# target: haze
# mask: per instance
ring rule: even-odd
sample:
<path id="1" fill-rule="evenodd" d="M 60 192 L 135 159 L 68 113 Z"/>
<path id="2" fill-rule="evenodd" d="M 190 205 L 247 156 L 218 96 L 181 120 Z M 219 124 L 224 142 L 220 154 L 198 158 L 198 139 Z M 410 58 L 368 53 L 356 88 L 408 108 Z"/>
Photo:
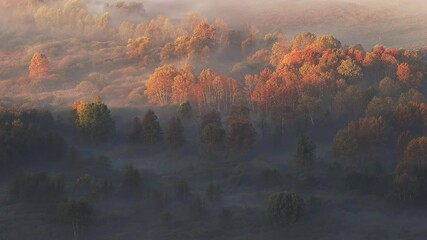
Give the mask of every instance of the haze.
<path id="1" fill-rule="evenodd" d="M 271 0 L 259 1 L 255 0 L 241 1 L 231 1 L 223 0 L 209 1 L 203 0 L 195 1 L 191 0 L 173 1 L 162 0 L 152 1 L 147 0 L 145 4 L 148 13 L 171 15 L 181 15 L 191 11 L 201 12 L 206 16 L 213 18 L 220 17 L 236 25 L 255 24 L 262 27 L 282 29 L 288 36 L 292 37 L 302 31 L 307 31 L 319 34 L 332 34 L 349 45 L 359 43 L 369 48 L 376 44 L 381 43 L 390 47 L 414 48 L 424 46 L 427 35 L 426 24 L 427 2 L 422 0 L 294 0 Z"/>
<path id="2" fill-rule="evenodd" d="M 427 17 L 427 2 L 419 0 L 330 0 L 217 0 L 213 1 L 189 0 L 0 0 L 0 239 L 17 240 L 303 240 L 427 240 Z"/>

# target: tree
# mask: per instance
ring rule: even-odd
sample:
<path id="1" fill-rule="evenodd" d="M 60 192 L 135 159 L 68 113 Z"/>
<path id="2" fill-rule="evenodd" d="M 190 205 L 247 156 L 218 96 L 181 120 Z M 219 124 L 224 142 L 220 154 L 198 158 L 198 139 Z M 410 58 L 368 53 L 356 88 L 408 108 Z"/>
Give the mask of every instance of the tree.
<path id="1" fill-rule="evenodd" d="M 192 89 L 194 86 L 195 76 L 191 74 L 190 76 L 182 74 L 177 75 L 174 79 L 173 85 L 172 88 L 173 93 L 172 98 L 172 102 L 177 103 L 182 103 L 188 101 L 192 96 Z"/>
<path id="2" fill-rule="evenodd" d="M 141 193 L 142 187 L 142 179 L 139 170 L 132 166 L 126 166 L 121 186 L 121 192 L 127 196 L 134 197 Z"/>
<path id="3" fill-rule="evenodd" d="M 230 149 L 234 151 L 241 152 L 247 151 L 253 148 L 254 144 L 255 144 L 256 132 L 251 122 L 250 116 L 250 112 L 248 108 L 240 105 L 241 106 L 232 106 L 231 110 L 230 115 L 227 121 L 229 130 L 228 137 L 228 144 Z"/>
<path id="4" fill-rule="evenodd" d="M 225 131 L 222 126 L 220 114 L 214 110 L 209 113 L 202 116 L 202 120 L 201 127 L 202 131 L 200 137 L 200 153 L 209 157 L 215 157 L 222 153 L 225 149 L 226 135 Z"/>
<path id="5" fill-rule="evenodd" d="M 230 129 L 228 135 L 228 140 L 229 148 L 234 151 L 241 152 L 247 151 L 253 148 L 255 143 L 256 133 L 256 132 L 251 122 L 245 121 L 235 121 L 231 123 Z"/>
<path id="6" fill-rule="evenodd" d="M 81 225 L 87 223 L 93 211 L 89 203 L 83 200 L 68 200 L 58 204 L 58 211 L 59 215 L 64 222 L 71 223 L 73 229 L 74 239 L 77 240 L 79 239 Z"/>
<path id="7" fill-rule="evenodd" d="M 348 59 L 343 61 L 342 61 L 340 65 L 337 70 L 339 74 L 348 79 L 354 79 L 362 77 L 363 74 L 362 69 L 362 68 L 357 65 L 352 59 Z"/>
<path id="8" fill-rule="evenodd" d="M 409 142 L 406 148 L 402 158 L 396 167 L 396 171 L 395 182 L 396 190 L 399 198 L 403 201 L 425 200 L 427 196 L 427 137 L 420 137 Z"/>
<path id="9" fill-rule="evenodd" d="M 168 141 L 169 148 L 176 149 L 180 148 L 185 144 L 185 140 L 183 130 L 183 126 L 181 120 L 177 117 L 173 117 L 170 122 L 169 124 L 167 137 Z"/>
<path id="10" fill-rule="evenodd" d="M 293 39 L 291 43 L 293 51 L 294 50 L 302 50 L 306 48 L 310 45 L 315 41 L 317 37 L 315 34 L 309 32 L 305 32 L 298 35 Z"/>
<path id="11" fill-rule="evenodd" d="M 193 111 L 191 103 L 188 101 L 185 102 L 180 104 L 178 108 L 178 112 L 181 118 L 182 117 L 184 119 L 191 119 L 193 115 Z"/>
<path id="12" fill-rule="evenodd" d="M 390 97 L 395 100 L 399 97 L 402 91 L 402 90 L 398 82 L 392 79 L 392 78 L 387 77 L 382 80 L 381 80 L 379 84 L 380 90 L 380 94 L 384 97 Z"/>
<path id="13" fill-rule="evenodd" d="M 134 40 L 133 39 L 129 39 L 127 45 L 127 54 L 129 57 L 138 58 L 142 58 L 146 55 L 151 43 L 149 38 L 147 37 L 139 37 Z"/>
<path id="14" fill-rule="evenodd" d="M 214 110 L 212 110 L 212 111 L 205 114 L 201 117 L 201 127 L 202 129 L 209 124 L 212 124 L 222 126 L 221 117 L 220 113 Z"/>
<path id="15" fill-rule="evenodd" d="M 95 99 L 95 101 L 91 103 L 81 103 L 76 106 L 77 119 L 76 124 L 85 138 L 92 140 L 101 140 L 110 137 L 114 133 L 115 129 L 115 123 L 111 116 L 111 113 L 107 106 L 100 99 Z"/>
<path id="16" fill-rule="evenodd" d="M 333 145 L 333 155 L 344 167 L 355 168 L 364 168 L 372 166 L 374 162 L 379 160 L 379 156 L 383 153 L 382 148 L 387 144 L 388 130 L 388 125 L 382 117 L 372 117 L 368 118 L 363 118 L 358 121 L 350 122 L 347 127 L 338 131 L 334 138 Z"/>
<path id="17" fill-rule="evenodd" d="M 29 68 L 29 77 L 34 79 L 39 78 L 47 77 L 49 73 L 49 67 L 48 60 L 46 56 L 46 55 L 39 53 L 41 52 L 37 52 L 33 55 Z"/>
<path id="18" fill-rule="evenodd" d="M 220 126 L 215 124 L 209 123 L 211 124 L 208 124 L 203 128 L 202 133 L 200 139 L 200 152 L 204 155 L 209 156 L 207 157 L 212 157 L 216 156 L 225 150 L 225 139 L 226 135 L 224 129 Z"/>
<path id="19" fill-rule="evenodd" d="M 404 131 L 399 134 L 397 145 L 399 154 L 402 155 L 405 151 L 405 150 L 409 143 L 411 141 L 415 138 L 414 137 L 411 131 Z"/>
<path id="20" fill-rule="evenodd" d="M 341 42 L 333 37 L 332 35 L 321 35 L 323 36 L 318 36 L 314 42 L 313 41 L 312 45 L 316 50 L 323 51 L 329 49 L 336 49 L 341 48 Z"/>
<path id="21" fill-rule="evenodd" d="M 311 167 L 314 163 L 315 158 L 316 158 L 315 154 L 316 146 L 309 137 L 302 135 L 300 135 L 297 142 L 297 147 L 295 152 L 293 156 L 293 160 L 298 167 Z"/>
<path id="22" fill-rule="evenodd" d="M 158 144 L 161 141 L 162 137 L 162 132 L 158 118 L 153 110 L 149 109 L 145 114 L 142 122 L 140 128 L 141 139 L 144 145 L 151 146 Z"/>
<path id="23" fill-rule="evenodd" d="M 343 91 L 339 91 L 336 95 L 334 99 L 334 108 L 339 117 L 346 117 L 349 119 L 353 119 L 362 115 L 363 111 L 365 110 L 364 99 L 365 96 L 362 88 L 358 86 L 350 86 Z"/>
<path id="24" fill-rule="evenodd" d="M 97 20 L 97 27 L 98 27 L 102 30 L 108 30 L 111 25 L 110 24 L 111 18 L 109 13 L 108 12 L 104 12 Z"/>
<path id="25" fill-rule="evenodd" d="M 59 8 L 42 6 L 37 9 L 37 10 L 34 15 L 34 20 L 38 27 L 43 28 L 59 27 L 62 23 L 62 17 L 63 19 L 62 10 Z"/>
<path id="26" fill-rule="evenodd" d="M 369 103 L 366 110 L 366 116 L 369 117 L 378 117 L 382 116 L 383 117 L 387 120 L 391 121 L 393 117 L 394 111 L 394 103 L 392 99 L 390 97 L 382 98 L 375 96 Z"/>
<path id="27" fill-rule="evenodd" d="M 270 195 L 268 202 L 268 215 L 270 220 L 272 224 L 278 226 L 282 226 L 298 222 L 302 218 L 304 214 L 305 203 L 303 199 L 295 193 L 291 192 L 278 192 Z"/>
<path id="28" fill-rule="evenodd" d="M 155 69 L 154 73 L 150 77 L 146 83 L 147 88 L 144 93 L 148 96 L 150 103 L 165 105 L 172 103 L 173 89 L 174 79 L 179 73 L 176 68 L 171 65 L 165 65 Z"/>

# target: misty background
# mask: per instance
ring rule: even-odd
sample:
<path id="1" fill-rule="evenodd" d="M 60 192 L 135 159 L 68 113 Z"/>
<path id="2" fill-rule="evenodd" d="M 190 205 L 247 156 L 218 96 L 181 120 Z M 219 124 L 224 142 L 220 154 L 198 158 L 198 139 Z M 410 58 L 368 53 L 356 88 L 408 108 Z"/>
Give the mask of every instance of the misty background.
<path id="1" fill-rule="evenodd" d="M 368 49 L 377 44 L 383 44 L 388 47 L 409 48 L 423 47 L 427 34 L 426 23 L 427 2 L 422 0 L 290 0 L 273 0 L 259 1 L 255 0 L 239 1 L 219 0 L 215 1 L 191 0 L 174 1 L 160 0 L 152 1 L 146 0 L 144 4 L 148 14 L 161 14 L 169 16 L 181 16 L 190 11 L 200 12 L 201 14 L 212 18 L 221 17 L 227 22 L 236 26 L 242 25 L 255 24 L 261 28 L 280 29 L 290 38 L 299 33 L 307 31 L 319 34 L 332 34 L 343 42 L 350 45 L 360 43 Z"/>

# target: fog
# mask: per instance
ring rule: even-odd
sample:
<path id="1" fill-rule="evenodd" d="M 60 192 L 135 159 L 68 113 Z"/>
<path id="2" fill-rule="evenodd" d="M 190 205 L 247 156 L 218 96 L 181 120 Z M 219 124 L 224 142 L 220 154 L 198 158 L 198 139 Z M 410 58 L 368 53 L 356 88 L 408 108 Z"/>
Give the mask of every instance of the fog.
<path id="1" fill-rule="evenodd" d="M 0 0 L 0 239 L 69 240 L 168 240 L 281 239 L 306 240 L 423 240 L 427 239 L 426 219 L 427 180 L 427 24 L 427 0 L 55 0 Z"/>
<path id="2" fill-rule="evenodd" d="M 379 43 L 390 47 L 413 48 L 425 46 L 424 40 L 427 36 L 425 28 L 427 21 L 425 14 L 427 10 L 427 2 L 422 0 L 338 0 L 272 0 L 258 1 L 254 0 L 242 1 L 233 1 L 221 0 L 213 1 L 193 0 L 173 1 L 159 0 L 161 1 L 148 1 L 144 3 L 148 12 L 174 16 L 180 16 L 185 13 L 191 11 L 201 12 L 205 16 L 213 18 L 220 17 L 237 26 L 252 24 L 270 29 L 281 29 L 290 37 L 304 31 L 309 31 L 318 34 L 331 34 L 350 45 L 359 43 L 369 48 Z"/>

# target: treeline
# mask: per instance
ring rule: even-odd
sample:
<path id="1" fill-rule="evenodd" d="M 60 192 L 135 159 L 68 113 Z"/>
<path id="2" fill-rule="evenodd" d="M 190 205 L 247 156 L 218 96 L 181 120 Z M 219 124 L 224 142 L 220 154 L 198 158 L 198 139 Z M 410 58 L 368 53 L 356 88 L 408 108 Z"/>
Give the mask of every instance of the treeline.
<path id="1" fill-rule="evenodd" d="M 360 46 L 350 47 L 342 47 L 340 42 L 331 36 L 319 36 L 309 33 L 304 33 L 295 37 L 289 44 L 278 49 L 276 43 L 271 50 L 266 49 L 261 51 L 267 53 L 266 58 L 258 63 L 258 69 L 262 69 L 259 74 L 247 75 L 243 80 L 240 76 L 234 79 L 214 72 L 210 69 L 202 70 L 197 78 L 190 65 L 180 70 L 170 65 L 157 68 L 146 83 L 147 89 L 145 93 L 151 103 L 161 105 L 178 104 L 184 101 L 189 101 L 200 110 L 213 108 L 226 113 L 232 105 L 243 104 L 249 107 L 258 121 L 268 123 L 280 128 L 292 129 L 300 123 L 308 124 L 313 126 L 337 119 L 350 120 L 363 116 L 368 105 L 374 108 L 373 104 L 379 101 L 386 101 L 391 104 L 402 104 L 408 101 L 404 99 L 425 90 L 425 54 L 419 51 L 388 49 L 378 45 L 370 52 L 365 52 Z M 370 103 L 373 97 L 377 97 L 374 102 Z M 242 74 L 246 74 L 247 70 L 242 70 Z"/>

